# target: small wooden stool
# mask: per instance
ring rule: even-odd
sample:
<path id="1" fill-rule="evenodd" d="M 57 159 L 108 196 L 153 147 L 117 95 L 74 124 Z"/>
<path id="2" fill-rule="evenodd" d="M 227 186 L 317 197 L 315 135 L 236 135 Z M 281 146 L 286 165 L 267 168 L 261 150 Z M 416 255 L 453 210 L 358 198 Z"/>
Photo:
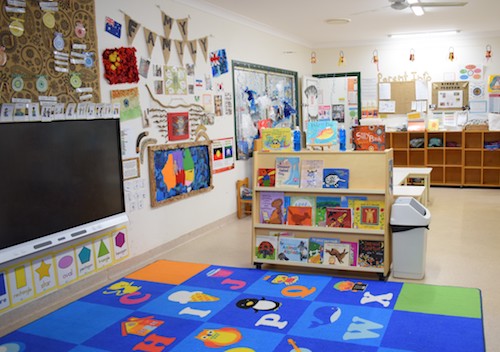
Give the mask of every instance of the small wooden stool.
<path id="1" fill-rule="evenodd" d="M 244 215 L 248 215 L 252 214 L 252 200 L 250 195 L 250 198 L 244 197 L 242 197 L 242 188 L 244 187 L 249 188 L 249 184 L 248 177 L 242 180 L 237 180 L 236 185 L 237 208 L 237 216 L 240 220 Z"/>

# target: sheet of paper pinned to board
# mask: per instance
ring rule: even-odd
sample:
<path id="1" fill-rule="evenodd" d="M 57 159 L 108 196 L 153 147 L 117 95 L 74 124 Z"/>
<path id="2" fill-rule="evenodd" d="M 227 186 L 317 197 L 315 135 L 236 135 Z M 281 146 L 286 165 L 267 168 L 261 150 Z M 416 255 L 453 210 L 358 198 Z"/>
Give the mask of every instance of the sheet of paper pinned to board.
<path id="1" fill-rule="evenodd" d="M 379 86 L 379 100 L 390 100 L 391 98 L 391 84 L 389 83 L 380 83 Z"/>
<path id="2" fill-rule="evenodd" d="M 396 109 L 396 102 L 392 100 L 387 100 L 389 101 L 379 101 L 379 113 L 395 113 Z"/>
<path id="3" fill-rule="evenodd" d="M 415 90 L 416 100 L 428 100 L 429 98 L 429 90 L 428 83 L 425 81 L 418 80 L 416 81 L 415 82 Z"/>

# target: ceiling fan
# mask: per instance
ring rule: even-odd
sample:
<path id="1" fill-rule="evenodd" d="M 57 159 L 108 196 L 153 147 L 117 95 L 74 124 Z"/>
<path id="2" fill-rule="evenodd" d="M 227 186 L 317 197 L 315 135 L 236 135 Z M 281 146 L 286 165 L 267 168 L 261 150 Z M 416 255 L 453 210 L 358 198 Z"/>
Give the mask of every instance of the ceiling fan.
<path id="1" fill-rule="evenodd" d="M 389 0 L 391 3 L 390 7 L 396 10 L 403 10 L 410 7 L 415 14 L 419 16 L 424 14 L 423 8 L 438 7 L 459 7 L 467 5 L 467 2 L 456 2 L 458 1 L 450 2 L 421 2 L 418 0 Z"/>

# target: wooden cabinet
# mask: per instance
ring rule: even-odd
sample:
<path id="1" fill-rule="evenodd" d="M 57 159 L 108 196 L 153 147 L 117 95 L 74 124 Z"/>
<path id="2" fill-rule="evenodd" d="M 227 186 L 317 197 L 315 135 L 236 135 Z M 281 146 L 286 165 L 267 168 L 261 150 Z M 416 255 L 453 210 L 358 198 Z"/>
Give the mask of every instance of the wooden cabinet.
<path id="1" fill-rule="evenodd" d="M 391 249 L 389 231 L 390 211 L 393 200 L 391 185 L 392 179 L 393 151 L 389 150 L 378 152 L 328 152 L 304 150 L 300 152 L 254 152 L 253 189 L 252 240 L 251 257 L 252 263 L 259 267 L 263 264 L 270 264 L 328 269 L 377 273 L 382 277 L 388 275 L 391 262 Z M 284 192 L 284 196 L 364 196 L 371 200 L 383 201 L 385 220 L 382 229 L 341 228 L 318 226 L 313 222 L 313 226 L 300 226 L 294 225 L 261 223 L 260 210 L 260 203 L 261 195 L 267 192 Z M 305 262 L 275 260 L 258 258 L 256 254 L 257 236 L 267 236 L 271 232 L 283 232 L 292 233 L 294 237 L 302 238 L 307 242 L 310 237 L 329 238 L 338 238 L 342 241 L 355 242 L 362 240 L 384 241 L 384 262 L 383 267 L 335 266 Z M 265 168 L 276 168 L 276 157 L 293 157 L 299 157 L 301 162 L 305 160 L 323 160 L 324 168 L 342 168 L 349 169 L 349 188 L 304 188 L 282 187 L 264 187 L 258 185 L 258 170 Z"/>
<path id="2" fill-rule="evenodd" d="M 485 145 L 500 141 L 500 131 L 437 131 L 435 132 L 392 132 L 386 133 L 386 148 L 394 149 L 394 165 L 398 167 L 429 167 L 433 168 L 431 175 L 431 185 L 500 187 L 500 149 L 488 149 Z M 425 142 L 420 148 L 412 147 L 412 140 L 423 137 Z"/>

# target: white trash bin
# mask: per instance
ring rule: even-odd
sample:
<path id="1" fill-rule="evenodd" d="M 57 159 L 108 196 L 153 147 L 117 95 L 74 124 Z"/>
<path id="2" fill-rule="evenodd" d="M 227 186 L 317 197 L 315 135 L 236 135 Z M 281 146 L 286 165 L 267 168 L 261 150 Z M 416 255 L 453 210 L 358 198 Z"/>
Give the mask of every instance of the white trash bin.
<path id="1" fill-rule="evenodd" d="M 423 206 L 420 202 L 413 198 L 409 197 L 399 197 L 394 203 L 391 210 L 390 225 L 392 233 L 393 276 L 396 278 L 413 279 L 423 279 L 425 272 L 426 256 L 427 232 L 431 217 L 429 210 Z"/>

